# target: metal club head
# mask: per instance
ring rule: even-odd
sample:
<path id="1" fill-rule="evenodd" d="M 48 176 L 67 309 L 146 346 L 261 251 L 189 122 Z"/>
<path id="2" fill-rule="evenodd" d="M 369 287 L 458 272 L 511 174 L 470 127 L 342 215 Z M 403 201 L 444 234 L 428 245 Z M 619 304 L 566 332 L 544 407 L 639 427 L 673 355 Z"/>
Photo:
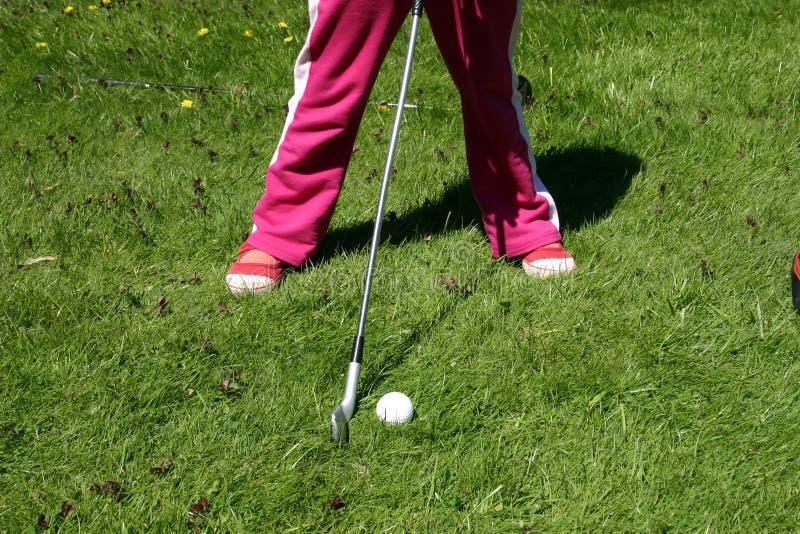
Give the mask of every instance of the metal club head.
<path id="1" fill-rule="evenodd" d="M 342 404 L 339 404 L 332 413 L 331 418 L 331 438 L 334 443 L 347 443 L 349 440 L 349 428 L 348 419 Z"/>
<path id="2" fill-rule="evenodd" d="M 355 411 L 357 399 L 357 390 L 361 365 L 359 362 L 351 361 L 349 365 L 348 369 L 345 393 L 343 400 L 339 403 L 332 413 L 331 418 L 331 440 L 337 443 L 347 443 L 349 440 L 349 421 L 352 417 Z M 356 340 L 355 354 L 360 361 L 360 353 L 363 346 L 363 338 Z"/>

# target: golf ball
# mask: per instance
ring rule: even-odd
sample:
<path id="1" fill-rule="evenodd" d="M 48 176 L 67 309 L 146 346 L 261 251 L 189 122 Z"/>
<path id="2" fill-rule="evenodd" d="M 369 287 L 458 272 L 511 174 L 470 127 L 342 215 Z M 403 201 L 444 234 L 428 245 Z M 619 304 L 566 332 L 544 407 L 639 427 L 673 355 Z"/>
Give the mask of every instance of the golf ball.
<path id="1" fill-rule="evenodd" d="M 379 399 L 376 408 L 376 412 L 379 419 L 388 424 L 401 424 L 407 422 L 412 418 L 414 410 L 412 402 L 409 397 L 402 393 L 394 391 L 386 394 Z"/>

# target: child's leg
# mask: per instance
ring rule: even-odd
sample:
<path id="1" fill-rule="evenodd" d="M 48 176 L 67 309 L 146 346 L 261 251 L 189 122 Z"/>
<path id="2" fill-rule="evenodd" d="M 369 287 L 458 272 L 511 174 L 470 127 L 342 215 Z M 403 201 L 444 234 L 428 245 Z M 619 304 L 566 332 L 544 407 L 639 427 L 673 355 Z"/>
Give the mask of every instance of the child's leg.
<path id="1" fill-rule="evenodd" d="M 356 134 L 372 87 L 386 53 L 410 8 L 411 0 L 311 0 L 309 4 L 310 30 L 294 69 L 295 94 L 290 101 L 288 115 L 282 136 L 267 173 L 265 193 L 253 212 L 255 229 L 246 244 L 295 266 L 301 265 L 314 253 L 329 225 L 351 155 Z"/>
<path id="2" fill-rule="evenodd" d="M 522 116 L 521 97 L 516 89 L 517 77 L 511 62 L 519 29 L 521 2 L 502 0 L 440 0 L 428 2 L 426 6 L 430 23 L 440 49 L 461 95 L 468 162 L 473 191 L 483 215 L 483 221 L 495 256 L 520 256 L 542 246 L 561 240 L 557 212 L 552 198 L 536 174 L 535 162 L 527 129 Z"/>

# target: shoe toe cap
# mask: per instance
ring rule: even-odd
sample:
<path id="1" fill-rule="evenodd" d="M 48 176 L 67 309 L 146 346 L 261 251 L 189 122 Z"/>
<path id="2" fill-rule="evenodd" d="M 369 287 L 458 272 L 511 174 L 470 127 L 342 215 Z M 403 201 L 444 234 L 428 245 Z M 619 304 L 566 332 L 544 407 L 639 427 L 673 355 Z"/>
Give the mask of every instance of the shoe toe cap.
<path id="1" fill-rule="evenodd" d="M 269 277 L 259 275 L 243 274 L 227 274 L 225 280 L 227 286 L 230 291 L 235 294 L 252 293 L 258 293 L 269 290 L 275 285 L 275 280 Z"/>
<path id="2" fill-rule="evenodd" d="M 524 260 L 522 265 L 526 274 L 535 277 L 544 277 L 553 276 L 577 270 L 577 266 L 573 258 L 543 258 L 534 260 L 530 262 Z"/>

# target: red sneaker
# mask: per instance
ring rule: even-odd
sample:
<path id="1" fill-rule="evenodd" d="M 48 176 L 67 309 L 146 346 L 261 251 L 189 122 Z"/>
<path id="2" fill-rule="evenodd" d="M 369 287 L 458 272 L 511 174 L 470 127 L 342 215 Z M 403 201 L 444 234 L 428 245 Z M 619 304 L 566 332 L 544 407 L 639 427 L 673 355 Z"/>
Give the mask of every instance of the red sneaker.
<path id="1" fill-rule="evenodd" d="M 225 278 L 226 285 L 233 294 L 241 294 L 246 293 L 257 294 L 272 290 L 283 278 L 285 272 L 290 266 L 266 253 L 244 243 L 240 249 L 240 254 L 229 270 Z"/>
<path id="2" fill-rule="evenodd" d="M 798 252 L 794 259 L 793 267 L 792 272 L 792 283 L 793 303 L 799 314 L 800 312 L 800 252 Z"/>
<path id="3" fill-rule="evenodd" d="M 530 276 L 538 278 L 548 277 L 570 272 L 577 270 L 577 266 L 573 258 L 564 248 L 560 242 L 556 242 L 536 249 L 526 255 L 522 261 L 523 270 Z"/>

